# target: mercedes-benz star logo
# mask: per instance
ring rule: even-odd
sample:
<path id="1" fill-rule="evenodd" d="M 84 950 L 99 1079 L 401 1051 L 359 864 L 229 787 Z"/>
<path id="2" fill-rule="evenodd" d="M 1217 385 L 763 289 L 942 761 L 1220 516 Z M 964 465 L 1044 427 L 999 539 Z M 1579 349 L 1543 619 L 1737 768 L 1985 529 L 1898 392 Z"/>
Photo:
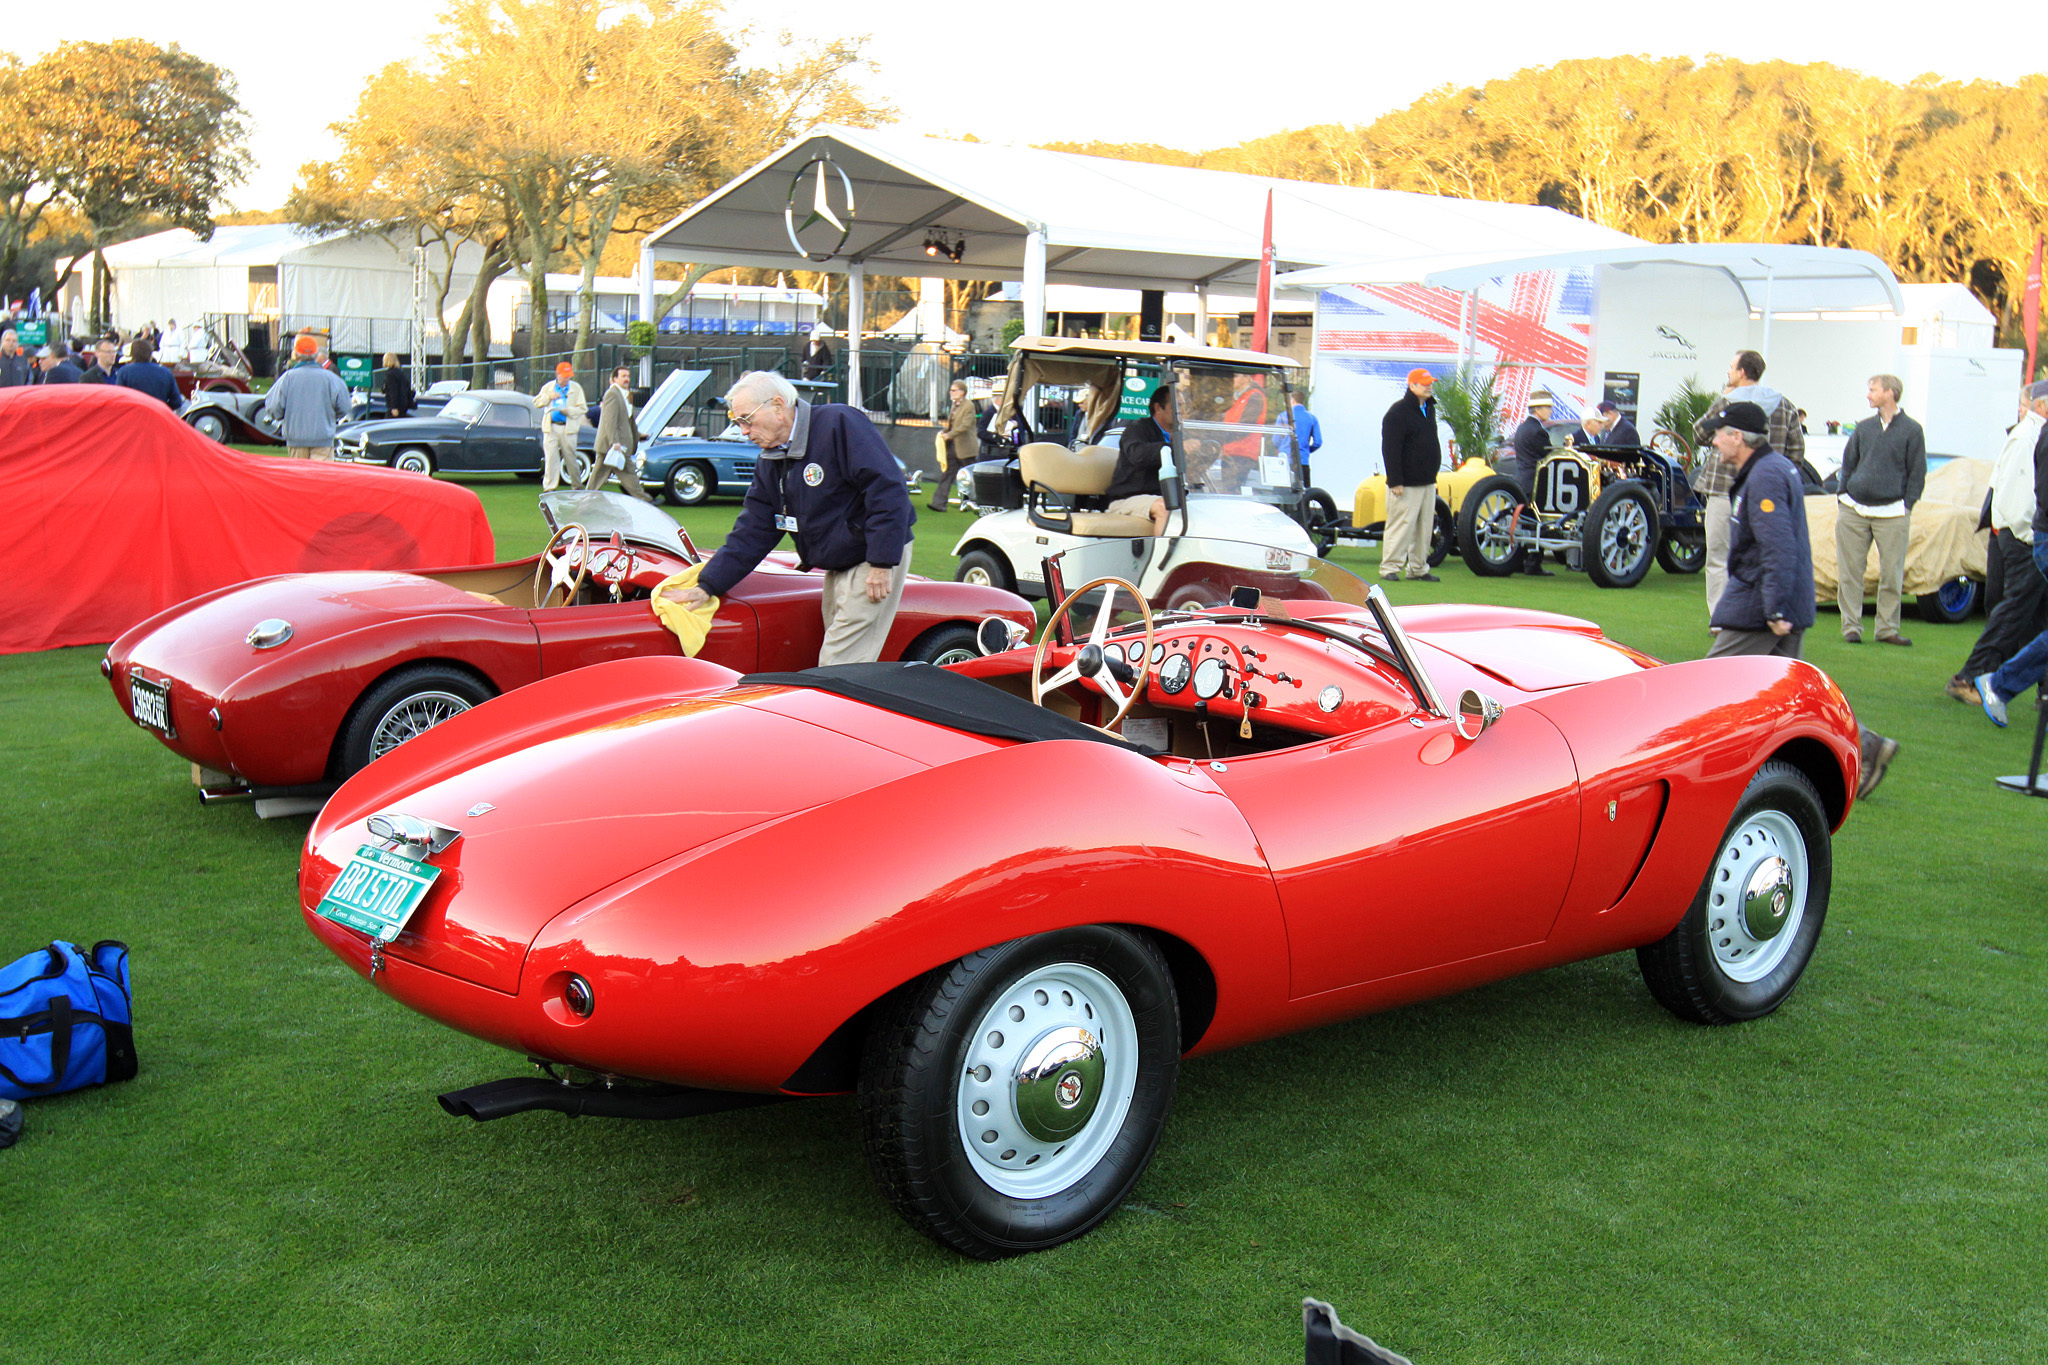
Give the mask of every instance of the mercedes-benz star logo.
<path id="1" fill-rule="evenodd" d="M 792 178 L 785 210 L 785 225 L 793 248 L 808 260 L 827 260 L 838 254 L 848 238 L 856 211 L 850 177 L 828 156 L 820 155 L 805 163 Z M 836 192 L 828 175 L 837 179 Z"/>

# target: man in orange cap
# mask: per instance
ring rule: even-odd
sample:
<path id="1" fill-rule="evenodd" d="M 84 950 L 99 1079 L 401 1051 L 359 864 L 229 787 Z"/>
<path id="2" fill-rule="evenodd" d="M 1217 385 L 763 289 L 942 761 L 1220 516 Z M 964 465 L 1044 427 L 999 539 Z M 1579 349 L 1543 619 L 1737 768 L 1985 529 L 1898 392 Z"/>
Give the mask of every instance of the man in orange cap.
<path id="1" fill-rule="evenodd" d="M 585 423 L 588 404 L 584 392 L 574 378 L 574 366 L 566 361 L 557 364 L 555 380 L 543 387 L 532 401 L 541 414 L 543 461 L 542 490 L 551 492 L 564 482 L 565 473 L 571 486 L 580 485 L 580 458 L 577 448 L 577 433 Z"/>
<path id="2" fill-rule="evenodd" d="M 1382 539 L 1381 576 L 1384 580 L 1440 581 L 1429 569 L 1430 530 L 1435 504 L 1435 481 L 1443 461 L 1433 393 L 1434 374 L 1419 367 L 1408 372 L 1405 392 L 1389 409 L 1383 418 L 1382 453 L 1387 482 L 1386 515 Z"/>
<path id="3" fill-rule="evenodd" d="M 354 414 L 348 388 L 340 376 L 320 366 L 320 339 L 304 331 L 293 340 L 293 364 L 273 384 L 264 403 L 264 412 L 273 418 L 291 459 L 331 460 L 336 428 Z"/>

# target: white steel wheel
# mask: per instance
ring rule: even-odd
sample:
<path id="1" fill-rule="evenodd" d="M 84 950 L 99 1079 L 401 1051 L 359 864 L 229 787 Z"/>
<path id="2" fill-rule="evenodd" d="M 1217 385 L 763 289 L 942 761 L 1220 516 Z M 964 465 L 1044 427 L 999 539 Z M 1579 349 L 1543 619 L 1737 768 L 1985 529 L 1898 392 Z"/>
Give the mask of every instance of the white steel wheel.
<path id="1" fill-rule="evenodd" d="M 1774 809 L 1755 812 L 1723 845 L 1708 891 L 1708 931 L 1717 968 L 1732 981 L 1748 983 L 1763 979 L 1783 961 L 1806 914 L 1807 860 L 1804 841 L 1790 817 Z"/>
<path id="2" fill-rule="evenodd" d="M 192 426 L 208 439 L 221 444 L 227 444 L 229 434 L 225 419 L 216 413 L 204 412 L 193 418 Z"/>
<path id="3" fill-rule="evenodd" d="M 1811 780 L 1795 766 L 1775 759 L 1762 765 L 1746 788 L 1689 909 L 1667 935 L 1637 949 L 1639 967 L 1652 995 L 1673 1014 L 1696 1023 L 1723 1025 L 1768 1015 L 1789 997 L 1811 959 L 1824 924 L 1831 889 L 1832 859 L 1828 815 Z"/>
<path id="4" fill-rule="evenodd" d="M 1129 1004 L 1113 982 L 1092 967 L 1059 962 L 1016 981 L 984 1012 L 971 1035 L 955 1107 L 962 1145 L 975 1163 L 976 1174 L 992 1188 L 1019 1200 L 1043 1198 L 1067 1188 L 1093 1169 L 1119 1132 L 1129 1109 L 1137 1071 L 1137 1032 Z"/>
<path id="5" fill-rule="evenodd" d="M 410 695 L 388 710 L 378 719 L 371 732 L 368 755 L 373 760 L 440 723 L 471 708 L 470 700 L 445 691 L 426 691 Z"/>

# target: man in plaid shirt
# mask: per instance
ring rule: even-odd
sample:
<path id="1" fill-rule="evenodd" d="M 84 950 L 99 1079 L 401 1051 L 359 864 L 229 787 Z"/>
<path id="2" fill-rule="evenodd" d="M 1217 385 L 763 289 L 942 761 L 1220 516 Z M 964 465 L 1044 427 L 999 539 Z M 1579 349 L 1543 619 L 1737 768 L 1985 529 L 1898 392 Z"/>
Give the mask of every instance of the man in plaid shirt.
<path id="1" fill-rule="evenodd" d="M 1738 471 L 1711 447 L 1712 434 L 1730 403 L 1752 402 L 1765 412 L 1770 446 L 1798 467 L 1804 460 L 1804 433 L 1797 406 L 1776 390 L 1760 383 L 1766 365 L 1760 354 L 1752 350 L 1737 351 L 1728 368 L 1724 392 L 1695 427 L 1696 444 L 1707 447 L 1701 454 L 1693 476 L 1693 486 L 1705 500 L 1707 562 L 1705 570 L 1707 605 L 1710 618 L 1726 587 L 1730 534 L 1731 505 L 1728 494 Z"/>

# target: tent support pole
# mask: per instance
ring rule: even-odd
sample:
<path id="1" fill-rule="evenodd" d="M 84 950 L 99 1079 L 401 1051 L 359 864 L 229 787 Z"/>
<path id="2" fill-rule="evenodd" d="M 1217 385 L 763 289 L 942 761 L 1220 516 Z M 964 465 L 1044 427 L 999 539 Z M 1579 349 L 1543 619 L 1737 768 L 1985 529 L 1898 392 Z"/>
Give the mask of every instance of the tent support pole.
<path id="1" fill-rule="evenodd" d="M 1034 224 L 1028 228 L 1024 243 L 1023 260 L 1023 311 L 1024 335 L 1044 335 L 1046 318 L 1047 235 L 1043 226 Z M 1038 395 L 1035 387 L 1025 397 L 1025 418 L 1035 432 L 1038 412 Z"/>
<path id="2" fill-rule="evenodd" d="M 638 261 L 639 318 L 655 323 L 658 338 L 658 320 L 653 317 L 655 303 L 654 260 L 650 247 L 643 245 L 640 251 Z M 640 359 L 638 373 L 638 382 L 643 388 L 652 386 L 654 361 L 652 346 L 647 354 Z"/>
<path id="3" fill-rule="evenodd" d="M 1766 269 L 1763 308 L 1763 329 L 1762 350 L 1767 358 L 1770 352 L 1773 316 L 1773 300 L 1774 268 L 1767 265 Z"/>
<path id="4" fill-rule="evenodd" d="M 851 407 L 862 408 L 861 342 L 864 325 L 865 266 L 863 262 L 855 261 L 848 265 L 848 308 L 846 362 L 847 366 L 846 401 Z"/>
<path id="5" fill-rule="evenodd" d="M 1195 289 L 1196 309 L 1194 344 L 1204 346 L 1210 345 L 1210 314 L 1209 285 L 1205 280 L 1197 284 Z"/>

